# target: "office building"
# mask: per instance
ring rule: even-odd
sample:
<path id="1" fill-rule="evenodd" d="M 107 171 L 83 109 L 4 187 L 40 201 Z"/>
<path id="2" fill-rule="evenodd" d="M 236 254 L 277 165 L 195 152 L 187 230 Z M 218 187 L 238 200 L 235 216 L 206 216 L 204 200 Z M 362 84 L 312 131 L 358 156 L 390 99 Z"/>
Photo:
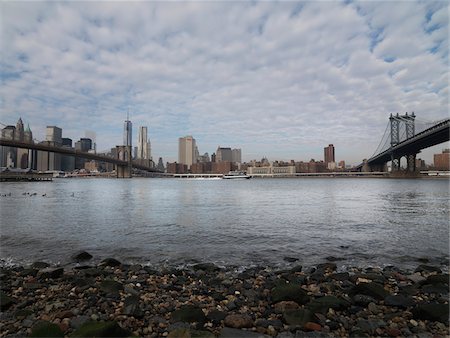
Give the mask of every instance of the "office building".
<path id="1" fill-rule="evenodd" d="M 217 149 L 216 154 L 216 162 L 222 162 L 226 161 L 229 162 L 233 162 L 232 159 L 232 152 L 231 148 L 227 147 L 228 148 L 220 147 L 220 145 Z"/>
<path id="2" fill-rule="evenodd" d="M 139 159 L 146 160 L 150 160 L 151 158 L 151 144 L 149 139 L 148 138 L 148 131 L 147 127 L 143 126 L 142 126 L 140 127 L 139 128 L 138 137 L 137 154 L 136 158 Z"/>
<path id="3" fill-rule="evenodd" d="M 75 143 L 75 149 L 76 151 L 85 152 L 90 152 L 88 151 L 92 149 L 92 140 L 88 138 L 80 138 L 80 140 L 76 142 Z M 77 157 L 75 161 L 75 169 L 84 169 L 86 161 L 86 159 L 78 157 Z"/>
<path id="4" fill-rule="evenodd" d="M 434 154 L 434 168 L 437 170 L 446 170 L 446 171 L 450 170 L 450 149 L 444 149 L 441 154 Z"/>
<path id="5" fill-rule="evenodd" d="M 58 127 L 54 126 L 47 126 L 46 129 L 46 141 L 54 143 L 51 145 L 58 146 L 62 145 L 62 129 Z"/>
<path id="6" fill-rule="evenodd" d="M 232 162 L 236 163 L 240 163 L 242 162 L 241 149 L 232 149 Z"/>
<path id="7" fill-rule="evenodd" d="M 335 162 L 335 149 L 333 145 L 334 144 L 329 144 L 329 146 L 324 148 L 324 161 L 327 166 L 328 166 L 328 163 Z"/>
<path id="8" fill-rule="evenodd" d="M 75 168 L 75 157 L 67 155 L 61 155 L 61 170 L 63 171 L 70 172 L 74 170 Z M 62 138 L 62 147 L 64 148 L 73 149 L 72 146 L 72 139 L 68 138 Z"/>
<path id="9" fill-rule="evenodd" d="M 124 123 L 124 130 L 123 141 L 123 145 L 132 147 L 132 124 L 127 115 L 127 119 Z"/>
<path id="10" fill-rule="evenodd" d="M 179 140 L 178 163 L 186 165 L 188 168 L 194 163 L 196 163 L 195 151 L 196 147 L 196 143 L 195 139 L 191 136 L 186 136 L 184 137 L 180 137 Z"/>

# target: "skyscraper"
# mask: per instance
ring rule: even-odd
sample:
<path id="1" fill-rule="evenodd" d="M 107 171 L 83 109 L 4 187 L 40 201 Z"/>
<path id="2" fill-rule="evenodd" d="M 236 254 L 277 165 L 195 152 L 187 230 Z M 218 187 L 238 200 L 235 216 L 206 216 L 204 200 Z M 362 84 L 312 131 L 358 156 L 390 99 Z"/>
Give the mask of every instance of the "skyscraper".
<path id="1" fill-rule="evenodd" d="M 232 149 L 232 162 L 237 163 L 241 163 L 242 159 L 241 153 L 241 149 L 240 148 L 238 149 Z"/>
<path id="2" fill-rule="evenodd" d="M 55 146 L 59 146 L 62 145 L 62 129 L 58 127 L 54 126 L 47 126 L 46 129 L 46 141 L 53 142 Z"/>
<path id="3" fill-rule="evenodd" d="M 232 152 L 231 148 L 227 147 L 228 148 L 221 147 L 219 146 L 216 151 L 216 162 L 221 162 L 223 161 L 232 162 Z"/>
<path id="4" fill-rule="evenodd" d="M 195 139 L 191 136 L 187 136 L 183 137 L 179 137 L 179 145 L 178 162 L 185 165 L 190 166 L 194 163 L 196 163 L 195 152 L 196 147 L 196 143 Z"/>
<path id="5" fill-rule="evenodd" d="M 126 146 L 132 146 L 132 124 L 129 118 L 127 113 L 127 119 L 124 123 L 124 129 L 123 144 Z"/>
<path id="6" fill-rule="evenodd" d="M 333 145 L 334 144 L 329 144 L 329 146 L 324 148 L 324 162 L 327 164 L 331 162 L 335 162 L 335 149 Z"/>
<path id="7" fill-rule="evenodd" d="M 151 159 L 151 146 L 150 141 L 148 138 L 148 131 L 147 127 L 143 126 L 141 126 L 140 128 L 139 126 L 138 138 L 138 142 L 137 159 Z"/>

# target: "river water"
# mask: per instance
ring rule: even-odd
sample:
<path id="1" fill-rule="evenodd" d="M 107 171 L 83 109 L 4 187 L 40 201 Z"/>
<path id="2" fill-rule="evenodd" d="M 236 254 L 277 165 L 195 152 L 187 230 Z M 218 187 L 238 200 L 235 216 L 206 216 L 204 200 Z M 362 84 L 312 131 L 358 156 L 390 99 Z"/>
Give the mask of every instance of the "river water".
<path id="1" fill-rule="evenodd" d="M 338 266 L 377 266 L 394 265 L 405 268 L 416 267 L 421 259 L 428 259 L 430 264 L 448 264 L 449 252 L 449 181 L 426 179 L 308 178 L 286 179 L 217 180 L 144 178 L 122 179 L 57 179 L 52 182 L 0 183 L 1 241 L 0 257 L 3 264 L 17 263 L 22 264 L 39 260 L 64 264 L 70 261 L 70 255 L 79 250 L 87 250 L 98 260 L 111 256 L 126 262 L 148 264 L 154 266 L 176 266 L 198 262 L 213 262 L 223 266 L 246 266 L 259 265 L 283 267 L 292 264 L 312 265 L 323 262 L 330 256 L 338 259 Z M 286 257 L 299 259 L 294 263 L 287 262 Z M 28 192 L 36 196 L 23 195 Z"/>

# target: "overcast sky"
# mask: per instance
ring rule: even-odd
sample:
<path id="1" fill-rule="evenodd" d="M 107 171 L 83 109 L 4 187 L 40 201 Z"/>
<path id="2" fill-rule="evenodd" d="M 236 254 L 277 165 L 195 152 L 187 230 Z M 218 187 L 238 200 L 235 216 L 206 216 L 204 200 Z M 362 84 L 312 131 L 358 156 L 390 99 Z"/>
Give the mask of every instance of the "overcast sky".
<path id="1" fill-rule="evenodd" d="M 45 139 L 45 125 L 57 125 L 63 129 L 63 136 L 77 140 L 88 131 L 96 131 L 98 150 L 105 150 L 123 142 L 123 122 L 129 109 L 133 126 L 133 143 L 137 140 L 138 125 L 148 126 L 153 158 L 163 157 L 164 161 L 177 161 L 178 137 L 193 134 L 201 153 L 214 152 L 219 145 L 242 148 L 243 159 L 296 160 L 323 159 L 323 148 L 331 142 L 336 146 L 336 159 L 356 163 L 371 155 L 380 141 L 391 113 L 414 112 L 420 120 L 438 120 L 449 116 L 449 6 L 447 1 L 281 2 L 84 2 L 4 2 L 0 3 L 1 53 L 1 123 L 14 125 L 19 117 L 29 124 L 36 138 Z M 444 148 L 445 144 L 421 154 L 429 161 L 432 153 Z"/>

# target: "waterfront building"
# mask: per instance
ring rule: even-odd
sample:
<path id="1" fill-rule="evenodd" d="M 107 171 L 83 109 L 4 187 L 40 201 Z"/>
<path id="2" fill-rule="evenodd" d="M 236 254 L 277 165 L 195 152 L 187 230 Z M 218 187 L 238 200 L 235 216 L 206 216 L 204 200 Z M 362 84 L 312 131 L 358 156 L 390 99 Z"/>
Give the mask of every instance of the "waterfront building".
<path id="1" fill-rule="evenodd" d="M 212 166 L 211 171 L 213 174 L 226 174 L 229 172 L 237 169 L 234 163 L 230 161 L 220 161 L 216 162 L 212 162 Z"/>
<path id="2" fill-rule="evenodd" d="M 211 156 L 211 162 L 216 162 L 216 155 L 214 152 Z"/>
<path id="3" fill-rule="evenodd" d="M 75 143 L 75 149 L 76 151 L 85 152 L 90 152 L 88 151 L 92 149 L 92 140 L 88 138 L 80 138 L 80 140 L 76 142 Z M 75 164 L 75 169 L 84 169 L 85 167 L 86 159 L 78 157 L 76 157 Z"/>
<path id="4" fill-rule="evenodd" d="M 232 162 L 237 163 L 241 163 L 242 161 L 242 155 L 240 147 L 239 149 L 232 149 Z"/>
<path id="5" fill-rule="evenodd" d="M 63 171 L 70 172 L 74 170 L 75 168 L 75 157 L 67 155 L 61 155 L 61 170 Z M 62 146 L 63 148 L 74 149 L 72 146 L 72 139 L 68 138 L 62 138 Z"/>
<path id="6" fill-rule="evenodd" d="M 208 153 L 207 152 L 202 155 L 199 155 L 197 159 L 197 162 L 204 163 L 209 162 L 211 161 Z"/>
<path id="7" fill-rule="evenodd" d="M 195 151 L 196 147 L 196 143 L 195 139 L 191 136 L 186 136 L 184 137 L 180 137 L 179 139 L 178 160 L 179 164 L 183 164 L 188 166 L 189 167 L 194 163 L 196 163 Z"/>
<path id="8" fill-rule="evenodd" d="M 188 168 L 186 164 L 174 162 L 172 163 L 167 163 L 167 173 L 176 174 L 184 174 L 188 173 Z"/>
<path id="9" fill-rule="evenodd" d="M 220 162 L 224 161 L 233 162 L 232 153 L 232 152 L 231 148 L 227 147 L 221 147 L 219 146 L 216 151 L 216 162 Z"/>
<path id="10" fill-rule="evenodd" d="M 334 144 L 329 144 L 329 146 L 324 148 L 324 161 L 327 166 L 328 166 L 328 163 L 333 162 L 335 162 L 335 149 L 333 145 Z"/>
<path id="11" fill-rule="evenodd" d="M 157 169 L 163 172 L 165 171 L 165 169 L 162 157 L 159 157 L 158 163 L 156 169 Z"/>
<path id="12" fill-rule="evenodd" d="M 441 154 L 434 154 L 434 168 L 437 170 L 446 170 L 446 171 L 450 170 L 450 149 L 444 149 Z"/>
<path id="13" fill-rule="evenodd" d="M 148 138 L 148 130 L 146 126 L 141 126 L 139 127 L 138 136 L 137 154 L 136 158 L 142 160 L 151 160 L 151 144 L 149 139 Z"/>
<path id="14" fill-rule="evenodd" d="M 247 167 L 247 174 L 256 176 L 260 175 L 262 176 L 266 175 L 270 176 L 281 175 L 295 175 L 296 171 L 296 166 L 294 165 L 287 165 L 279 166 L 269 165 L 271 166 L 251 167 Z"/>
<path id="15" fill-rule="evenodd" d="M 124 130 L 123 141 L 123 145 L 132 147 L 132 124 L 127 114 L 127 119 L 124 123 Z"/>

